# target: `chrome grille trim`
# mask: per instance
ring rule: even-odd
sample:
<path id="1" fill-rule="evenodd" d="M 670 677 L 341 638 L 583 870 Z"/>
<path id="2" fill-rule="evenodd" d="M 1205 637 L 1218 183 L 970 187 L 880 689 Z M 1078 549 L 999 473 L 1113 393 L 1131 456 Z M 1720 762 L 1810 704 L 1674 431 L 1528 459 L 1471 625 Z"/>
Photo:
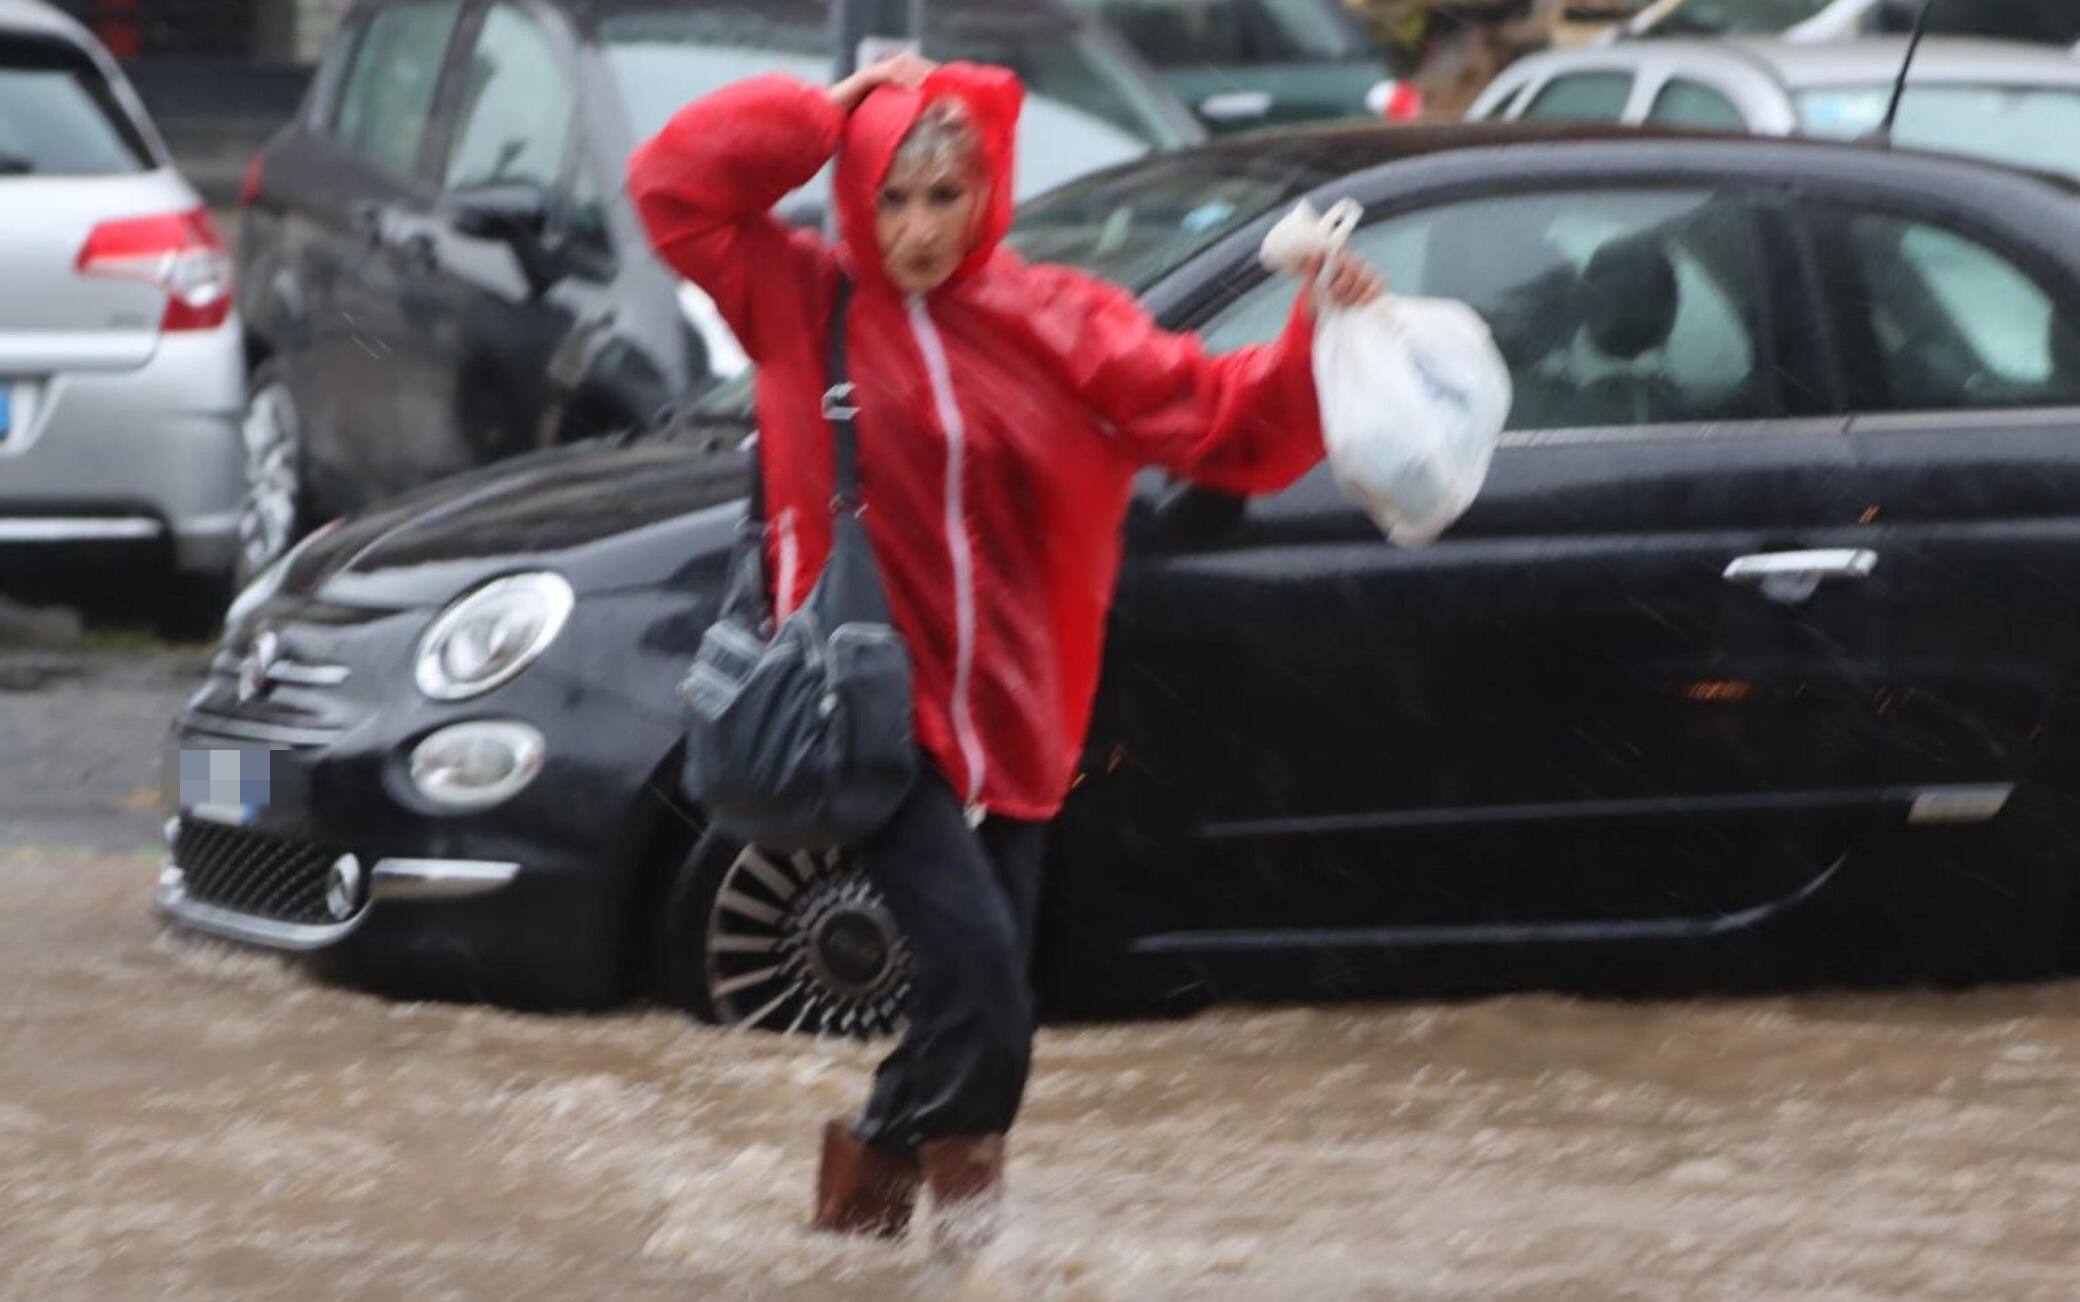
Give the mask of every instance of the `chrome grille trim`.
<path id="1" fill-rule="evenodd" d="M 351 670 L 345 665 L 299 661 L 284 657 L 277 659 L 270 664 L 267 676 L 269 682 L 301 686 L 328 687 L 343 684 L 351 677 Z M 240 672 L 241 658 L 226 650 L 220 650 L 211 660 L 210 671 L 217 676 L 235 679 Z"/>
<path id="2" fill-rule="evenodd" d="M 266 723 L 192 708 L 183 716 L 182 723 L 196 730 L 231 739 L 276 744 L 288 747 L 312 747 L 328 745 L 344 733 L 344 729 L 299 727 Z"/>

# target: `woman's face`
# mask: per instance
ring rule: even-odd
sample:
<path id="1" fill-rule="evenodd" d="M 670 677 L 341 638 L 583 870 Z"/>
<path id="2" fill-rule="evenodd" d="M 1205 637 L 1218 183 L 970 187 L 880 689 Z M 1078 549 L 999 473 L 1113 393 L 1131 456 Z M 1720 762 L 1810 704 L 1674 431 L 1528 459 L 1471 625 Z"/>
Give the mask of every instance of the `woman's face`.
<path id="1" fill-rule="evenodd" d="M 959 267 L 969 251 L 986 195 L 986 188 L 977 177 L 970 156 L 941 154 L 921 160 L 897 158 L 883 182 L 877 197 L 876 233 L 884 267 L 893 283 L 906 293 L 927 293 L 944 283 Z"/>

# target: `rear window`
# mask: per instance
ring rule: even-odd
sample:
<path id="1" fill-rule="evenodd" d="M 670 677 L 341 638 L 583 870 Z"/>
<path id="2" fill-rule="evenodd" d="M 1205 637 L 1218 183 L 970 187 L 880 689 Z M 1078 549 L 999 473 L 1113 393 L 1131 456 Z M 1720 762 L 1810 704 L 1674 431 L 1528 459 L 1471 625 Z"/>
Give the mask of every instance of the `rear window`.
<path id="1" fill-rule="evenodd" d="M 50 40 L 0 39 L 0 175 L 92 176 L 138 172 L 152 166 L 150 149 L 113 94 L 110 85 L 86 56 L 70 46 Z"/>
<path id="2" fill-rule="evenodd" d="M 1834 0 L 1690 0 L 1655 27 L 1656 34 L 1702 36 L 1776 33 L 1815 17 Z"/>
<path id="3" fill-rule="evenodd" d="M 2080 86 L 1980 85 L 1918 85 L 1910 82 L 1901 104 L 1892 139 L 1898 146 L 1959 154 L 2080 179 L 2080 158 L 2075 157 L 2071 142 L 2080 135 Z M 1893 91 L 1889 84 L 1812 89 L 1797 97 L 1803 128 L 1811 134 L 1843 138 L 1862 137 L 1881 126 Z"/>

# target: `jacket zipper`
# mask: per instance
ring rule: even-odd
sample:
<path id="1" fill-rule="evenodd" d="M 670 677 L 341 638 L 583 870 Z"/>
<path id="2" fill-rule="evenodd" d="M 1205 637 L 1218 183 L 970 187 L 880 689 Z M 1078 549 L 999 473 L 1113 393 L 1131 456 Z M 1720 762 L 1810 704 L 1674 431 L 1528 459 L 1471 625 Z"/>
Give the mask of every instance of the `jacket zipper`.
<path id="1" fill-rule="evenodd" d="M 985 775 L 985 754 L 973 722 L 969 701 L 976 634 L 976 615 L 971 544 L 966 530 L 962 483 L 965 436 L 964 421 L 954 397 L 946 354 L 922 297 L 912 296 L 908 303 L 910 321 L 922 355 L 948 445 L 945 503 L 947 540 L 954 576 L 957 649 L 950 719 L 969 774 L 965 801 L 971 821 L 977 813 Z"/>

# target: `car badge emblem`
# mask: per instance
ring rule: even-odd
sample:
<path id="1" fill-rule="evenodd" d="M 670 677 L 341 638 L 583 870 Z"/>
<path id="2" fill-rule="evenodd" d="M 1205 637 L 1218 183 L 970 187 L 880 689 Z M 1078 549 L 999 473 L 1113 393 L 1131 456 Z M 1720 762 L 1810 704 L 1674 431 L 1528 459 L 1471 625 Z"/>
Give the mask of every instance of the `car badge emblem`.
<path id="1" fill-rule="evenodd" d="M 279 637 L 273 630 L 267 630 L 260 633 L 254 640 L 240 664 L 238 672 L 237 694 L 240 704 L 249 702 L 264 692 L 270 684 L 270 676 L 279 652 Z"/>

